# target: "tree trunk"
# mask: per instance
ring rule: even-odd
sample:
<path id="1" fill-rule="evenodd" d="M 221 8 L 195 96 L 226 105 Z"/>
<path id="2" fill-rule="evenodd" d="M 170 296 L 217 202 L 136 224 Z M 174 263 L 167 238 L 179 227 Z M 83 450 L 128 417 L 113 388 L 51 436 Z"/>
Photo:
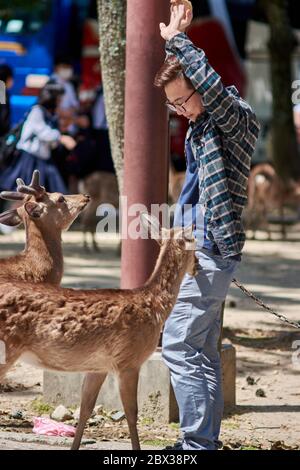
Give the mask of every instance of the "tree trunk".
<path id="1" fill-rule="evenodd" d="M 109 128 L 112 156 L 117 176 L 120 194 L 122 193 L 123 185 L 123 164 L 124 142 L 124 119 L 125 85 L 125 57 L 126 35 L 126 8 L 127 4 L 126 0 L 97 0 L 99 27 L 100 49 L 100 59 L 107 119 Z"/>
<path id="2" fill-rule="evenodd" d="M 271 78 L 273 98 L 272 141 L 272 149 L 274 164 L 278 175 L 286 182 L 291 178 L 295 180 L 300 179 L 300 159 L 298 153 L 295 129 L 293 120 L 292 93 L 292 54 L 296 45 L 296 41 L 289 21 L 286 0 L 262 0 L 262 4 L 271 30 L 270 40 L 268 45 L 270 54 L 271 66 Z"/>

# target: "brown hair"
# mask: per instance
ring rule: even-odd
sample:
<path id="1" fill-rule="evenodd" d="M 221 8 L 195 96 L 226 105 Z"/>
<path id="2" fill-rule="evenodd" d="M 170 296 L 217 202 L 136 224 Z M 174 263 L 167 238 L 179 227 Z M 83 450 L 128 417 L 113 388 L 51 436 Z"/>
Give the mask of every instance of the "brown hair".
<path id="1" fill-rule="evenodd" d="M 184 74 L 180 63 L 175 56 L 169 56 L 165 61 L 157 73 L 155 77 L 154 84 L 155 86 L 160 88 L 164 87 L 169 83 L 174 80 L 181 77 L 185 79 L 189 87 L 193 87 L 190 81 Z"/>

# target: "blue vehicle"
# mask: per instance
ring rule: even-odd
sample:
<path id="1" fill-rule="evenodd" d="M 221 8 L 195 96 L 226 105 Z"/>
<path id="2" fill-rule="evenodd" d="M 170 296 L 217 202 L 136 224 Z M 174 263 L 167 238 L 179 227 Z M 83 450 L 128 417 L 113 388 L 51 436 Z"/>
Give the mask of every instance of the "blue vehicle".
<path id="1" fill-rule="evenodd" d="M 14 69 L 14 85 L 11 91 L 12 119 L 13 123 L 18 122 L 24 114 L 36 101 L 39 89 L 53 70 L 54 60 L 57 55 L 63 55 L 69 57 L 76 65 L 80 59 L 81 35 L 81 27 L 83 20 L 87 15 L 90 7 L 90 0 L 40 0 L 31 8 L 27 6 L 20 8 L 6 8 L 0 11 L 0 61 L 8 64 Z"/>

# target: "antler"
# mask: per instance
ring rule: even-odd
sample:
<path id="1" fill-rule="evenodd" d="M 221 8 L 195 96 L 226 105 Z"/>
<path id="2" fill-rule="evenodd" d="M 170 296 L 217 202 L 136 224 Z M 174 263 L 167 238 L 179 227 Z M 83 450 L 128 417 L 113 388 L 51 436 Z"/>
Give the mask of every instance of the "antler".
<path id="1" fill-rule="evenodd" d="M 16 209 L 12 209 L 14 210 L 9 210 L 1 214 L 0 215 L 0 223 L 1 223 L 8 226 L 15 226 L 20 225 L 20 224 L 22 221 Z"/>
<path id="2" fill-rule="evenodd" d="M 13 201 L 22 200 L 25 198 L 25 195 L 17 192 L 15 192 L 4 191 L 0 193 L 0 197 L 5 200 Z"/>
<path id="3" fill-rule="evenodd" d="M 30 185 L 25 185 L 24 181 L 18 177 L 17 182 L 17 189 L 18 193 L 21 193 L 35 196 L 36 199 L 40 199 L 45 193 L 46 191 L 44 187 L 40 185 L 40 174 L 38 170 L 34 170 L 32 178 Z"/>
<path id="4" fill-rule="evenodd" d="M 21 178 L 16 179 L 17 185 L 17 191 L 4 191 L 0 193 L 0 197 L 5 200 L 18 201 L 25 199 L 25 195 L 29 195 L 33 196 L 38 200 L 42 198 L 46 191 L 44 187 L 40 185 L 40 174 L 38 170 L 34 170 L 32 178 L 30 185 L 26 185 Z"/>

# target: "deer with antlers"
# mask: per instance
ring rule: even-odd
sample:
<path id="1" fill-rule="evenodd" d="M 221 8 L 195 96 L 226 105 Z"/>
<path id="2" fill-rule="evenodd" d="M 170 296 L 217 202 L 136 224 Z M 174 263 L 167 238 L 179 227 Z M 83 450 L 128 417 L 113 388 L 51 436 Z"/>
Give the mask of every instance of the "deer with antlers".
<path id="1" fill-rule="evenodd" d="M 111 289 L 95 290 L 77 290 L 61 288 L 47 284 L 36 284 L 17 281 L 0 282 L 0 339 L 6 346 L 6 363 L 0 366 L 0 382 L 7 370 L 20 358 L 40 367 L 60 371 L 76 371 L 87 372 L 83 385 L 80 416 L 72 449 L 79 448 L 85 425 L 93 410 L 100 388 L 109 372 L 113 371 L 118 375 L 120 392 L 129 427 L 133 449 L 140 449 L 137 427 L 137 388 L 140 367 L 156 348 L 162 327 L 175 303 L 184 274 L 195 275 L 198 268 L 198 261 L 195 255 L 196 242 L 193 236 L 193 228 L 175 228 L 170 230 L 161 228 L 156 219 L 147 214 L 143 214 L 142 221 L 160 245 L 160 253 L 152 275 L 143 287 L 130 290 Z"/>
<path id="2" fill-rule="evenodd" d="M 37 169 L 33 175 L 31 183 L 27 186 L 21 179 L 17 179 L 17 192 L 1 192 L 0 197 L 7 200 L 20 202 L 21 206 L 0 214 L 0 222 L 9 226 L 17 226 L 24 222 L 26 234 L 26 243 L 25 248 L 20 254 L 4 259 L 0 259 L 0 268 L 2 276 L 34 282 L 45 282 L 60 285 L 63 273 L 63 259 L 61 239 L 61 232 L 67 229 L 89 202 L 89 196 L 79 194 L 79 195 L 64 196 L 59 193 L 47 193 L 40 183 Z"/>

